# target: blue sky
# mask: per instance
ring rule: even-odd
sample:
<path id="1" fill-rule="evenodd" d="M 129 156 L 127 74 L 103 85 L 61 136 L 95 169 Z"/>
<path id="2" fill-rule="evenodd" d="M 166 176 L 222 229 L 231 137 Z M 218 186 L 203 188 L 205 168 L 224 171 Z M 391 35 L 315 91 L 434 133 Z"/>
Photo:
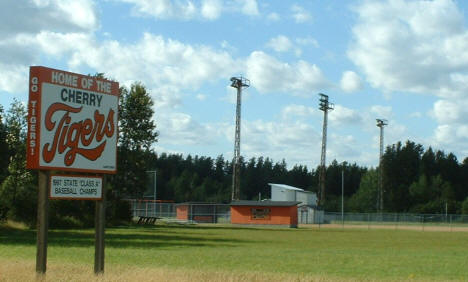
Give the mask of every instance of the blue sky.
<path id="1" fill-rule="evenodd" d="M 285 159 L 289 166 L 300 164 L 315 167 L 319 164 L 323 115 L 318 109 L 318 92 L 326 93 L 336 106 L 329 116 L 327 160 L 349 161 L 368 166 L 377 166 L 379 131 L 375 124 L 375 118 L 386 118 L 390 123 L 385 129 L 385 145 L 410 140 L 448 152 L 454 152 L 460 161 L 467 157 L 468 125 L 468 34 L 465 2 L 444 0 L 432 1 L 277 1 L 243 0 L 115 0 L 101 1 L 22 0 L 0 2 L 0 104 L 7 108 L 14 98 L 26 103 L 29 65 L 39 65 L 86 74 L 102 72 L 126 86 L 138 80 L 146 85 L 154 100 L 155 119 L 160 133 L 159 141 L 154 146 L 156 151 L 217 157 L 222 154 L 229 159 L 233 154 L 235 107 L 235 89 L 230 87 L 230 77 L 241 75 L 251 80 L 251 86 L 244 91 L 242 109 L 241 154 L 247 158 L 263 156 L 278 161 Z"/>

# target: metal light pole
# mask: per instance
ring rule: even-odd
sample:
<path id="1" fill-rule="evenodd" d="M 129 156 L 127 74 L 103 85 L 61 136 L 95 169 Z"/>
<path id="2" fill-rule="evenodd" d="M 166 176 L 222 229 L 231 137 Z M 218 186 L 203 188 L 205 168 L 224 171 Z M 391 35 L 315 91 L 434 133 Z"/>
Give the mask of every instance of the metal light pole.
<path id="1" fill-rule="evenodd" d="M 379 165 L 379 194 L 378 196 L 379 200 L 378 205 L 380 213 L 381 212 L 383 212 L 384 203 L 383 196 L 384 192 L 383 187 L 383 161 L 384 141 L 384 126 L 388 125 L 388 121 L 384 119 L 376 119 L 377 123 L 377 127 L 381 128 L 380 129 L 380 144 Z"/>
<path id="2" fill-rule="evenodd" d="M 328 111 L 334 109 L 334 104 L 328 102 L 328 96 L 322 93 L 319 93 L 320 98 L 319 101 L 319 109 L 324 112 L 323 128 L 322 135 L 322 139 L 321 158 L 319 174 L 319 193 L 318 206 L 320 207 L 324 204 L 325 198 L 325 182 L 326 176 L 325 178 L 326 170 L 326 153 L 327 131 L 328 115 Z"/>
<path id="3" fill-rule="evenodd" d="M 343 225 L 344 223 L 344 168 L 342 168 L 342 180 L 341 178 L 342 186 L 341 184 L 342 192 L 341 209 L 342 223 Z"/>
<path id="4" fill-rule="evenodd" d="M 233 167 L 232 193 L 232 200 L 239 200 L 240 196 L 240 165 L 239 161 L 240 157 L 240 138 L 241 116 L 241 103 L 242 89 L 250 86 L 250 81 L 247 79 L 242 77 L 236 78 L 238 77 L 233 77 L 229 80 L 231 80 L 231 86 L 237 89 L 236 119 L 234 150 Z"/>
<path id="5" fill-rule="evenodd" d="M 146 171 L 147 174 L 152 174 L 152 177 L 154 181 L 153 184 L 154 184 L 153 187 L 153 200 L 156 201 L 157 182 L 157 171 L 155 170 L 153 171 Z"/>

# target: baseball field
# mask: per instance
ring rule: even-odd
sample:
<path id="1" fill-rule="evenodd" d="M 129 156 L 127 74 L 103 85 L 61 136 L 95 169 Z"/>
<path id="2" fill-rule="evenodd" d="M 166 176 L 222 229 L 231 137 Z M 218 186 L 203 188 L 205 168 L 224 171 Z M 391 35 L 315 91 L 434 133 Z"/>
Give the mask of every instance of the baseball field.
<path id="1" fill-rule="evenodd" d="M 245 228 L 226 225 L 171 225 L 165 224 L 112 228 L 106 229 L 105 273 L 96 277 L 93 272 L 94 258 L 94 230 L 49 230 L 47 273 L 45 277 L 37 277 L 35 271 L 36 231 L 4 223 L 0 228 L 0 281 L 28 281 L 44 278 L 48 281 L 350 281 L 399 281 L 403 280 L 424 281 L 464 281 L 468 280 L 468 232 L 457 232 L 380 229 L 300 228 L 296 229 L 282 228 Z"/>

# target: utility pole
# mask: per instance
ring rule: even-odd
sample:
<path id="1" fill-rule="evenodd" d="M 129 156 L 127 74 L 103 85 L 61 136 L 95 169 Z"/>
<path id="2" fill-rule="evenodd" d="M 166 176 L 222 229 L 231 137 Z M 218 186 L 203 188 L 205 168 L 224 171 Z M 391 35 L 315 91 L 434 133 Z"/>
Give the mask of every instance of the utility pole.
<path id="1" fill-rule="evenodd" d="M 379 212 L 383 212 L 384 205 L 383 194 L 384 196 L 383 181 L 383 162 L 384 140 L 384 126 L 388 125 L 388 121 L 384 119 L 376 119 L 377 123 L 377 127 L 381 128 L 380 129 L 380 144 L 379 165 L 379 180 L 378 178 L 379 184 L 378 203 L 377 203 Z"/>
<path id="2" fill-rule="evenodd" d="M 232 192 L 232 201 L 239 200 L 240 196 L 240 165 L 239 161 L 240 157 L 240 137 L 241 115 L 241 103 L 242 89 L 250 86 L 250 81 L 247 79 L 242 77 L 231 77 L 231 86 L 237 89 L 236 119 L 235 136 L 234 148 L 233 169 Z"/>
<path id="3" fill-rule="evenodd" d="M 327 134 L 328 112 L 329 111 L 334 109 L 334 103 L 329 103 L 327 95 L 319 93 L 320 98 L 319 101 L 319 109 L 324 112 L 323 129 L 322 136 L 321 159 L 319 173 L 319 193 L 318 206 L 320 207 L 324 204 L 325 198 L 325 186 L 326 164 L 326 150 Z"/>
<path id="4" fill-rule="evenodd" d="M 344 166 L 342 165 L 341 183 L 342 185 L 341 189 L 342 194 L 341 201 L 341 213 L 342 223 L 344 226 Z"/>

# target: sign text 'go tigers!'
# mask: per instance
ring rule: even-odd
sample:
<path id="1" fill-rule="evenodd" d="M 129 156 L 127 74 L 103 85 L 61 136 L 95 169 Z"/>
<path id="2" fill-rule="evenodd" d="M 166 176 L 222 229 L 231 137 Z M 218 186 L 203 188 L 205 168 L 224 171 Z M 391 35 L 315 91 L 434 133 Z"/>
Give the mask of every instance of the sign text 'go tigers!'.
<path id="1" fill-rule="evenodd" d="M 27 152 L 27 168 L 32 169 L 64 170 L 99 173 L 116 173 L 116 155 L 118 128 L 117 129 L 119 89 L 119 83 L 84 75 L 33 65 L 30 69 L 29 90 Z"/>

